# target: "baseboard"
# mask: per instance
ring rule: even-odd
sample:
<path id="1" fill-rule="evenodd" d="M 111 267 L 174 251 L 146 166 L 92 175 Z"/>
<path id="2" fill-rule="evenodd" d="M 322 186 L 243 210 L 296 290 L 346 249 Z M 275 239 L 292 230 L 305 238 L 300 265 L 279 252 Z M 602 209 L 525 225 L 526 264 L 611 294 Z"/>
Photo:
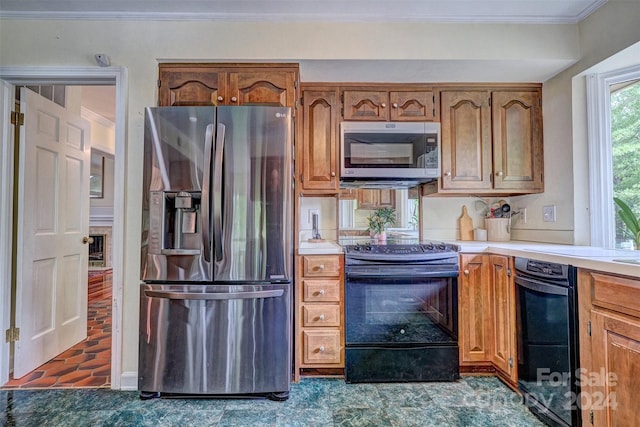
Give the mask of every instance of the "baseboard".
<path id="1" fill-rule="evenodd" d="M 138 390 L 138 376 L 137 372 L 123 372 L 121 375 L 120 390 L 124 390 L 133 391 Z"/>

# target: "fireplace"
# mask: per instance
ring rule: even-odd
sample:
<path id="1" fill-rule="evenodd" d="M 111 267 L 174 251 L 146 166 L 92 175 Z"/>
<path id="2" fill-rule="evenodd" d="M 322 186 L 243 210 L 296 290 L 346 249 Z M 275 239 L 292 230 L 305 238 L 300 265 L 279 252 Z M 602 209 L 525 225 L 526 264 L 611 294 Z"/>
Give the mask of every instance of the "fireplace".
<path id="1" fill-rule="evenodd" d="M 105 245 L 106 235 L 102 234 L 95 234 L 90 236 L 93 240 L 89 244 L 89 250 L 88 254 L 90 267 L 106 267 L 105 250 Z"/>
<path id="2" fill-rule="evenodd" d="M 89 232 L 89 236 L 94 240 L 89 244 L 88 253 L 89 256 L 88 265 L 90 269 L 94 268 L 96 269 L 107 268 L 111 268 L 111 258 L 112 244 L 111 239 L 112 231 L 112 227 L 90 227 Z"/>

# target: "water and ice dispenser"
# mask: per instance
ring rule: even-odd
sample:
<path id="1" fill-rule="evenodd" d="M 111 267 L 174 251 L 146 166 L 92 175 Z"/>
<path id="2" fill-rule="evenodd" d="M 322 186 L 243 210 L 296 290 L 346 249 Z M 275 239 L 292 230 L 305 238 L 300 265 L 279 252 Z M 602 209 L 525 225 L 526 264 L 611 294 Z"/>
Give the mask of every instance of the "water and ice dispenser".
<path id="1" fill-rule="evenodd" d="M 161 255 L 200 255 L 202 246 L 201 213 L 201 193 L 197 191 L 160 191 L 151 193 L 150 208 L 150 218 L 149 253 Z"/>

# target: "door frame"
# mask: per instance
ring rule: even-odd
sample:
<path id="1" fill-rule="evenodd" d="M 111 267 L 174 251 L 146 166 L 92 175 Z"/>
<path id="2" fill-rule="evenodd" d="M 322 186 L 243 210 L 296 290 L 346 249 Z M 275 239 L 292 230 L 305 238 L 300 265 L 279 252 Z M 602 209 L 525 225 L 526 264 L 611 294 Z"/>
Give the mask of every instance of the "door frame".
<path id="1" fill-rule="evenodd" d="M 124 246 L 125 182 L 126 101 L 127 89 L 127 69 L 123 67 L 0 67 L 0 81 L 12 85 L 11 90 L 5 90 L 0 109 L 0 113 L 4 114 L 0 131 L 3 146 L 0 155 L 0 237 L 11 238 L 13 227 L 13 192 L 16 184 L 13 162 L 14 144 L 8 143 L 13 141 L 13 127 L 7 119 L 9 111 L 13 111 L 14 107 L 15 92 L 12 86 L 30 84 L 97 85 L 114 85 L 116 92 L 116 105 L 114 179 L 114 196 L 112 261 L 113 285 L 112 317 L 111 376 L 111 389 L 120 389 L 122 372 L 122 319 Z M 0 317 L 0 333 L 10 328 L 11 296 L 11 273 L 13 250 L 0 250 L 0 311 L 7 314 Z M 10 358 L 10 345 L 0 338 L 0 385 L 5 383 L 9 380 Z M 0 245 L 6 248 L 10 245 Z"/>

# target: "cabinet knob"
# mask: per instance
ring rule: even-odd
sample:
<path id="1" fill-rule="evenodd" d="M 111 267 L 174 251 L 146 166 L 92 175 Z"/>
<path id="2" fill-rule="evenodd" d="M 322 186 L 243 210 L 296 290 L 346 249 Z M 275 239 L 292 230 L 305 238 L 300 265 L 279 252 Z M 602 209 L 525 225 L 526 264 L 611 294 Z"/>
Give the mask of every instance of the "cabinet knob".
<path id="1" fill-rule="evenodd" d="M 447 172 L 445 172 L 444 175 L 445 177 L 449 177 L 451 176 L 451 172 L 449 171 Z"/>
<path id="2" fill-rule="evenodd" d="M 466 269 L 463 271 L 464 275 L 468 276 L 470 272 L 468 271 L 470 270 Z"/>
<path id="3" fill-rule="evenodd" d="M 502 175 L 503 177 L 503 173 L 504 172 L 500 171 L 496 173 L 496 175 L 501 177 Z"/>
<path id="4" fill-rule="evenodd" d="M 319 295 L 325 295 L 326 291 L 324 289 L 320 289 L 318 292 Z"/>
<path id="5" fill-rule="evenodd" d="M 393 108 L 398 108 L 398 104 L 396 103 L 394 103 L 392 104 Z"/>
<path id="6" fill-rule="evenodd" d="M 221 102 L 224 100 L 223 96 L 218 96 L 217 99 L 220 103 Z"/>
<path id="7" fill-rule="evenodd" d="M 320 314 L 319 316 L 319 320 L 322 321 L 326 320 L 325 319 L 325 315 L 324 314 Z"/>
<path id="8" fill-rule="evenodd" d="M 323 353 L 324 351 L 325 353 L 325 348 L 324 346 L 320 346 L 319 348 L 319 352 Z"/>
<path id="9" fill-rule="evenodd" d="M 232 98 L 231 96 L 231 101 L 233 102 L 237 102 L 237 97 L 233 96 Z"/>
<path id="10" fill-rule="evenodd" d="M 384 108 L 386 108 L 386 103 L 381 103 L 381 107 Z"/>
<path id="11" fill-rule="evenodd" d="M 334 177 L 336 176 L 336 173 L 335 172 L 331 172 L 331 176 Z"/>

